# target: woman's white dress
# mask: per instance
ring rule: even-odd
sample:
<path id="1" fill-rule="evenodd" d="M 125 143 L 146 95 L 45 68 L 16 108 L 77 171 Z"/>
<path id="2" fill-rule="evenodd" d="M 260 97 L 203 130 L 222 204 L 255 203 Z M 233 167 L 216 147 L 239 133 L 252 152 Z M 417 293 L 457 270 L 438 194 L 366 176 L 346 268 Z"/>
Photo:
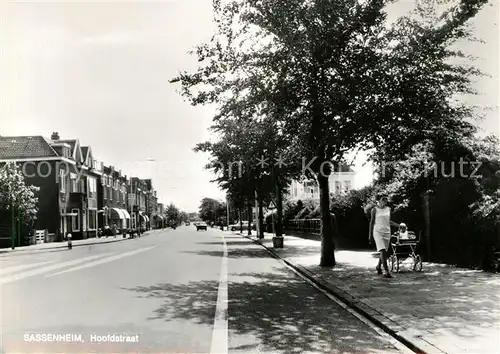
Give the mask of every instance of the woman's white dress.
<path id="1" fill-rule="evenodd" d="M 373 237 L 376 245 L 377 251 L 383 250 L 388 248 L 391 233 L 390 222 L 390 214 L 391 212 L 390 207 L 378 208 L 380 207 L 375 207 L 375 220 L 373 233 Z"/>

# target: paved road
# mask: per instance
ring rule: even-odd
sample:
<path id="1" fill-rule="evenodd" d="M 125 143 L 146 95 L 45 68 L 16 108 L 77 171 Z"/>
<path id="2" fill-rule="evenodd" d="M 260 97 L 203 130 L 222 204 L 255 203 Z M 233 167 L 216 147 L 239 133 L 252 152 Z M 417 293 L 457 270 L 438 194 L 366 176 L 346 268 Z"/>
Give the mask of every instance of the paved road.
<path id="1" fill-rule="evenodd" d="M 182 227 L 123 242 L 28 255 L 14 254 L 1 256 L 1 341 L 4 353 L 81 353 L 85 352 L 108 353 L 142 352 L 147 353 L 274 352 L 288 353 L 317 352 L 397 352 L 396 348 L 363 323 L 292 273 L 258 246 L 238 236 L 228 236 L 214 230 L 196 232 L 193 227 Z M 70 342 L 48 342 L 48 334 L 65 334 Z M 118 336 L 129 343 L 108 342 Z"/>

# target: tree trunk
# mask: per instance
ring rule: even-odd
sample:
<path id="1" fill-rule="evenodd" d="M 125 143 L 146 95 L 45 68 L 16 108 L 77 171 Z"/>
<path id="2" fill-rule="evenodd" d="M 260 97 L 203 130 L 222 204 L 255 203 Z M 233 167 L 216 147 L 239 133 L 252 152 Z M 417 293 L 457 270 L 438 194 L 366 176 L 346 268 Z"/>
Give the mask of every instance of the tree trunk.
<path id="1" fill-rule="evenodd" d="M 332 267 L 336 266 L 335 253 L 334 237 L 337 230 L 333 227 L 333 223 L 331 219 L 330 210 L 330 200 L 328 179 L 329 175 L 323 177 L 322 173 L 317 173 L 320 192 L 320 194 L 321 226 L 322 224 L 321 233 L 322 242 L 321 245 L 321 253 L 320 266 L 325 267 Z"/>
<path id="2" fill-rule="evenodd" d="M 283 235 L 283 226 L 282 222 L 283 218 L 283 208 L 282 195 L 282 191 L 281 186 L 279 182 L 276 182 L 275 186 L 276 190 L 276 207 L 277 211 L 276 216 L 276 237 L 282 237 Z"/>
<path id="3" fill-rule="evenodd" d="M 430 235 L 430 197 L 428 192 L 425 192 L 422 196 L 423 202 L 422 207 L 423 205 L 424 223 L 424 241 L 426 252 L 427 261 L 430 261 L 432 258 L 432 251 Z"/>
<path id="4" fill-rule="evenodd" d="M 242 215 L 243 213 L 240 207 L 239 211 L 239 215 L 240 227 L 240 233 L 243 233 L 243 228 Z"/>
<path id="5" fill-rule="evenodd" d="M 264 224 L 263 205 L 263 201 L 261 195 L 262 194 L 258 194 L 258 208 L 259 228 L 259 233 L 258 237 L 259 239 L 263 239 L 264 237 Z"/>
<path id="6" fill-rule="evenodd" d="M 247 204 L 248 222 L 248 226 L 247 235 L 250 236 L 252 235 L 252 220 L 253 212 L 252 207 L 253 209 L 252 202 L 252 198 L 249 196 L 247 200 Z"/>

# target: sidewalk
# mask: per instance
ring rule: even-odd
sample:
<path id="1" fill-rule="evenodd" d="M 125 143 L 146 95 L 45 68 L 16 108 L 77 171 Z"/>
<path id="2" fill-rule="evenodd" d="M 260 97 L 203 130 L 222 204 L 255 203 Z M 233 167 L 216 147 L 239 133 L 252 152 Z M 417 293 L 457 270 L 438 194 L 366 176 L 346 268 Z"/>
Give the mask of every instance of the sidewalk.
<path id="1" fill-rule="evenodd" d="M 31 253 L 35 253 L 47 251 L 53 251 L 59 249 L 67 249 L 68 245 L 67 240 L 62 242 L 53 242 L 37 244 L 34 245 L 17 247 L 13 250 L 10 248 L 0 249 L 0 255 L 18 253 L 26 254 Z M 102 244 L 124 241 L 130 239 L 130 236 L 123 238 L 123 235 L 117 235 L 115 236 L 103 236 L 99 238 L 89 238 L 81 240 L 72 240 L 72 246 L 75 247 Z M 141 237 L 148 235 L 153 233 L 153 230 L 150 230 L 141 235 Z"/>
<path id="2" fill-rule="evenodd" d="M 337 266 L 332 269 L 325 269 L 318 266 L 320 257 L 320 241 L 308 240 L 286 235 L 283 249 L 274 249 L 272 243 L 272 234 L 266 234 L 264 240 L 257 241 L 310 278 L 314 280 L 349 304 L 369 317 L 387 331 L 412 344 L 414 348 L 429 353 L 500 353 L 500 275 L 465 269 L 440 264 L 424 263 L 422 272 L 411 272 L 411 263 L 401 265 L 400 272 L 393 274 L 394 278 L 387 279 L 377 275 L 375 268 L 377 260 L 371 251 L 336 251 Z M 253 231 L 252 240 L 257 240 Z"/>

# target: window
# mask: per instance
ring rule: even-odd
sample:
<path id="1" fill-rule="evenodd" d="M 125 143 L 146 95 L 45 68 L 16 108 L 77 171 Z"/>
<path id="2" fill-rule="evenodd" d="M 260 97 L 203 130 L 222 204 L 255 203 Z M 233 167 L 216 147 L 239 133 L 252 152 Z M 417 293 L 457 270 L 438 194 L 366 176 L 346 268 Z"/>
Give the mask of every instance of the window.
<path id="1" fill-rule="evenodd" d="M 78 209 L 72 209 L 71 213 L 75 213 L 78 215 L 72 216 L 72 231 L 78 232 L 79 230 L 80 232 L 80 210 Z"/>
<path id="2" fill-rule="evenodd" d="M 77 175 L 72 173 L 70 175 L 71 184 L 71 188 L 70 192 L 75 193 L 79 192 L 78 191 Z"/>
<path id="3" fill-rule="evenodd" d="M 108 180 L 108 187 L 111 187 L 112 185 L 112 178 L 110 175 L 107 180 Z"/>
<path id="4" fill-rule="evenodd" d="M 340 191 L 341 193 L 341 182 L 339 181 L 335 181 L 335 192 L 339 193 Z"/>
<path id="5" fill-rule="evenodd" d="M 111 187 L 109 186 L 107 188 L 108 190 L 109 200 L 111 200 L 112 202 L 113 198 L 113 191 Z"/>
<path id="6" fill-rule="evenodd" d="M 350 191 L 352 189 L 351 185 L 351 181 L 345 181 L 344 187 L 345 191 L 346 192 Z"/>
<path id="7" fill-rule="evenodd" d="M 66 174 L 65 170 L 61 170 L 63 169 L 59 170 L 59 174 L 60 190 L 61 192 L 65 192 L 66 190 Z"/>
<path id="8" fill-rule="evenodd" d="M 97 210 L 88 210 L 88 229 L 90 230 L 94 230 L 96 229 L 97 221 Z"/>
<path id="9" fill-rule="evenodd" d="M 88 181 L 88 197 L 91 198 L 96 198 L 97 194 L 96 178 L 89 178 Z"/>

